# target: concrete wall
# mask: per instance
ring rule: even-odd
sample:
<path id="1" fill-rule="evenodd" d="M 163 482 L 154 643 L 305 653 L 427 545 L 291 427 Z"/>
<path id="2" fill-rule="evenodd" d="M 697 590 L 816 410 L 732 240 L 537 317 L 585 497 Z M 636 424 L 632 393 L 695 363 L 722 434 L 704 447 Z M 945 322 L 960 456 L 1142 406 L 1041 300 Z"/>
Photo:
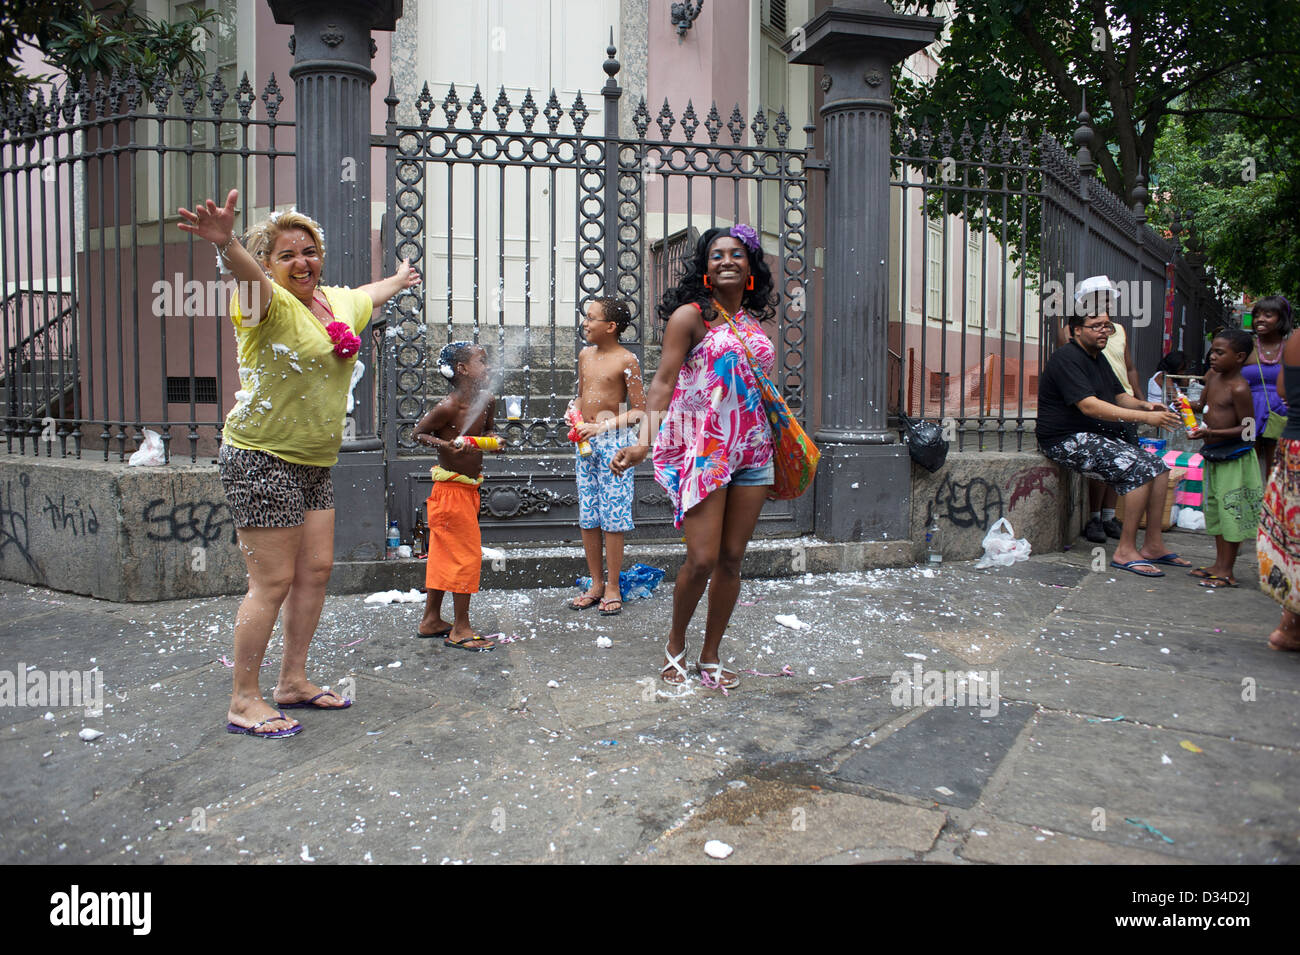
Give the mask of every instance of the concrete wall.
<path id="1" fill-rule="evenodd" d="M 170 465 L 164 468 L 133 468 L 114 462 L 9 456 L 0 459 L 0 578 L 117 601 L 143 601 L 244 593 L 247 578 L 230 511 L 214 465 Z M 911 541 L 848 545 L 822 544 L 811 539 L 756 541 L 745 572 L 758 576 L 829 571 L 904 564 L 923 555 L 925 530 L 932 517 L 940 522 L 943 555 L 950 560 L 977 559 L 985 531 L 1002 516 L 1008 516 L 1018 537 L 1028 538 L 1036 555 L 1057 550 L 1077 537 L 1085 514 L 1082 505 L 1083 483 L 1076 474 L 1065 474 L 1037 453 L 954 452 L 936 475 L 912 465 Z M 418 562 L 341 563 L 336 564 L 330 590 L 337 593 L 417 586 L 420 575 Z M 529 575 L 532 587 L 541 580 L 565 582 L 582 568 L 576 548 L 572 555 L 556 553 L 546 573 Z M 794 558 L 766 555 L 793 548 Z M 675 543 L 664 550 L 669 559 L 680 549 Z M 495 585 L 512 585 L 505 579 L 492 578 Z M 648 554 L 656 544 L 638 543 Z"/>
<path id="2" fill-rule="evenodd" d="M 1028 539 L 1035 554 L 1057 551 L 1076 537 L 1080 526 L 1078 498 L 1081 485 L 1077 475 L 1066 474 L 1063 479 L 1061 469 L 1036 451 L 1018 452 L 950 452 L 943 468 L 933 474 L 913 464 L 911 535 L 918 559 L 925 549 L 925 532 L 932 519 L 938 518 L 943 556 L 950 560 L 976 559 L 982 555 L 982 541 L 988 529 L 1004 516 L 1010 521 L 1016 537 Z"/>
<path id="3" fill-rule="evenodd" d="M 0 577 L 116 601 L 142 601 L 243 592 L 246 588 L 245 565 L 236 544 L 234 524 L 214 466 L 170 465 L 164 468 L 131 468 L 118 463 L 10 457 L 0 460 Z"/>

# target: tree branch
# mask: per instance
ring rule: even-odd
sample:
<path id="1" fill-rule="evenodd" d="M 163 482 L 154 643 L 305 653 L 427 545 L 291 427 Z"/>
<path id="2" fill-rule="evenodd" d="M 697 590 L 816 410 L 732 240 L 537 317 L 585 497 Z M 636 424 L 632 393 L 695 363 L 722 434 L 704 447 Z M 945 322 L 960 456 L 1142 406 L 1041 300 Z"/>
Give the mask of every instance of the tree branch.
<path id="1" fill-rule="evenodd" d="M 1082 103 L 1079 85 L 1072 81 L 1064 62 L 1033 25 L 1027 9 L 1017 16 L 1017 25 L 1021 33 L 1039 58 L 1056 88 L 1076 114 L 1081 111 Z"/>
<path id="2" fill-rule="evenodd" d="M 1239 66 L 1256 61 L 1265 60 L 1277 55 L 1300 55 L 1300 50 L 1279 50 L 1242 58 L 1242 59 L 1230 62 L 1203 74 L 1195 77 L 1182 87 L 1171 90 L 1158 101 L 1167 103 L 1189 91 L 1193 88 Z"/>
<path id="3" fill-rule="evenodd" d="M 1295 113 L 1275 115 L 1258 114 L 1247 110 L 1234 109 L 1225 107 L 1208 107 L 1204 108 L 1182 110 L 1180 109 L 1165 109 L 1161 115 L 1178 115 L 1185 116 L 1223 114 L 1238 115 L 1243 117 L 1265 121 L 1296 121 L 1299 117 Z"/>

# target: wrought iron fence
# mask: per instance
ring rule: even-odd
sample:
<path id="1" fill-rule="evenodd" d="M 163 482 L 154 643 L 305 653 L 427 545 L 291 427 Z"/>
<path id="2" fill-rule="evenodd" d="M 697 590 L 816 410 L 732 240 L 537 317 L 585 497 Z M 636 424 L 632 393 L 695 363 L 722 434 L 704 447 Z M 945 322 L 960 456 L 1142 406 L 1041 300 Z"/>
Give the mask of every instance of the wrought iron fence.
<path id="1" fill-rule="evenodd" d="M 519 415 L 504 428 L 513 449 L 542 452 L 568 449 L 563 413 L 573 390 L 580 315 L 589 300 L 612 292 L 627 301 L 633 320 L 623 342 L 645 357 L 645 344 L 659 345 L 658 321 L 653 317 L 654 297 L 675 281 L 690 238 L 749 209 L 764 229 L 780 297 L 776 339 L 781 382 L 790 405 L 800 413 L 804 406 L 806 317 L 812 296 L 807 286 L 804 150 L 789 147 L 790 124 L 781 110 L 771 122 L 761 106 L 748 126 L 737 105 L 724 125 L 715 103 L 701 123 L 691 102 L 678 120 L 666 101 L 653 123 L 643 100 L 631 116 L 637 139 L 617 136 L 620 93 L 615 85 L 602 90 L 603 134 L 588 128 L 592 115 L 580 91 L 566 108 L 553 89 L 542 109 L 530 88 L 514 103 L 502 87 L 491 105 L 477 86 L 466 103 L 453 83 L 437 98 L 426 83 L 414 104 L 420 123 L 406 126 L 396 122 L 397 97 L 389 98 L 390 190 L 396 236 L 389 263 L 408 257 L 425 277 L 425 291 L 399 296 L 390 326 L 386 381 L 388 442 L 395 454 L 428 455 L 410 439 L 427 397 L 444 391 L 428 352 L 458 338 L 494 345 L 503 376 L 498 394 L 518 396 Z M 606 62 L 612 85 L 619 64 Z M 694 141 L 702 125 L 709 142 Z M 648 262 L 656 273 L 647 284 Z"/>
<path id="2" fill-rule="evenodd" d="M 604 66 L 608 81 L 589 101 L 581 91 L 564 104 L 554 89 L 545 100 L 531 89 L 489 97 L 477 86 L 469 96 L 452 84 L 436 92 L 426 83 L 413 104 L 419 122 L 398 123 L 399 100 L 390 93 L 385 137 L 393 220 L 388 266 L 405 257 L 426 277 L 423 288 L 395 298 L 387 331 L 383 377 L 385 445 L 390 467 L 389 515 L 405 526 L 427 493 L 427 471 L 413 465 L 429 451 L 410 440 L 414 424 L 448 387 L 434 370 L 436 351 L 453 339 L 483 342 L 498 370 L 498 425 L 512 454 L 487 468 L 483 494 L 486 535 L 519 540 L 569 536 L 575 512 L 565 410 L 574 393 L 580 314 L 591 299 L 613 294 L 627 302 L 633 320 L 622 341 L 639 356 L 647 377 L 656 367 L 660 336 L 654 306 L 704 229 L 748 218 L 760 232 L 779 293 L 778 314 L 768 330 L 778 349 L 777 379 L 795 413 L 804 414 L 806 389 L 806 318 L 813 297 L 807 283 L 805 150 L 790 145 L 791 126 L 784 113 L 760 107 L 748 123 L 737 104 L 725 122 L 715 103 L 701 119 L 689 101 L 679 118 L 666 101 L 654 117 L 642 100 L 629 117 L 636 136 L 620 136 L 619 65 L 610 46 Z M 633 516 L 649 534 L 672 523 L 667 500 L 647 473 L 639 476 Z M 812 515 L 780 503 L 764 514 L 774 529 L 808 529 Z"/>
<path id="3" fill-rule="evenodd" d="M 1176 247 L 1144 224 L 1145 189 L 1137 189 L 1132 210 L 1095 178 L 1085 150 L 1073 158 L 1052 137 L 985 128 L 977 138 L 967 124 L 956 138 L 946 123 L 936 134 L 925 121 L 917 129 L 903 124 L 892 159 L 899 224 L 892 263 L 890 384 L 895 408 L 911 416 L 951 421 L 959 449 L 1021 450 L 1036 418 L 1039 370 L 1058 341 L 1058 329 L 1073 305 L 1073 290 L 1084 277 L 1103 273 L 1126 290 L 1118 319 L 1128 327 L 1134 361 L 1141 374 L 1151 374 L 1163 351 L 1200 338 L 1223 309 L 1201 279 L 1178 256 Z M 1173 290 L 1173 321 L 1165 322 L 1166 293 Z M 1091 137 L 1086 127 L 1077 141 Z"/>
<path id="4" fill-rule="evenodd" d="M 283 97 L 273 74 L 259 96 L 246 75 L 232 89 L 219 73 L 206 83 L 189 73 L 175 81 L 163 75 L 144 77 L 132 70 L 80 88 L 41 89 L 4 105 L 0 135 L 0 275 L 5 321 L 1 331 L 5 445 L 10 452 L 78 456 L 88 449 L 121 459 L 134 450 L 146 427 L 158 430 L 170 452 L 181 437 L 191 460 L 217 449 L 224 405 L 236 389 L 233 348 L 225 323 L 229 290 L 219 278 L 212 250 L 176 229 L 176 209 L 238 186 L 246 222 L 255 208 L 269 210 L 293 194 L 292 124 L 277 118 Z M 253 116 L 260 98 L 262 117 Z"/>

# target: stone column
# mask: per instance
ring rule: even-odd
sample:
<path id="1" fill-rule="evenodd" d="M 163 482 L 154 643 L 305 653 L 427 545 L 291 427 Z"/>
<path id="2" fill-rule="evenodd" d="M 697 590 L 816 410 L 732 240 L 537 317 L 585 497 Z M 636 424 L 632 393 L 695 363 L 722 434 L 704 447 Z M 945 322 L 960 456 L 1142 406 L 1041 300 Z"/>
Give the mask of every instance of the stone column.
<path id="1" fill-rule="evenodd" d="M 823 453 L 815 485 L 815 533 L 824 540 L 905 540 L 910 530 L 910 459 L 896 432 L 887 428 L 889 192 L 890 188 L 891 66 L 936 40 L 943 23 L 940 18 L 898 15 L 882 0 L 848 0 L 828 8 L 794 33 L 785 46 L 791 62 L 823 66 L 821 111 L 827 167 L 825 301 L 822 335 L 821 424 L 814 437 Z"/>
<path id="2" fill-rule="evenodd" d="M 370 89 L 376 78 L 369 64 L 375 52 L 371 30 L 393 31 L 402 11 L 402 0 L 267 0 L 277 23 L 293 25 L 291 47 L 295 59 L 289 74 L 295 83 L 296 207 L 320 222 L 325 234 L 324 283 L 356 288 L 371 282 L 371 132 Z M 375 359 L 368 329 L 358 356 L 367 369 L 354 390 L 353 437 L 344 441 L 334 475 L 337 512 L 348 516 L 336 524 L 336 558 L 369 559 L 383 555 L 385 468 L 374 403 Z"/>

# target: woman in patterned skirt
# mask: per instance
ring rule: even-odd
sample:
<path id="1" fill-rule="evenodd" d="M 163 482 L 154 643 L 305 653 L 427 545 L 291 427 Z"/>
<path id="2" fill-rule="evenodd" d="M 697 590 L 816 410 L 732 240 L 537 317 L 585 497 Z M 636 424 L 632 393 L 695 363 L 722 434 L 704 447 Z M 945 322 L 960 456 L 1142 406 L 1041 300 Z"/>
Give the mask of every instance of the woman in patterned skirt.
<path id="1" fill-rule="evenodd" d="M 705 635 L 697 666 L 705 686 L 727 688 L 738 685 L 738 674 L 720 663 L 719 647 L 739 593 L 742 558 L 774 479 L 772 437 L 748 354 L 769 374 L 775 357 L 774 346 L 757 322 L 772 316 L 776 298 L 755 230 L 746 225 L 705 231 L 676 286 L 667 291 L 657 313 L 666 323 L 660 364 L 647 397 L 648 416 L 643 419 L 638 443 L 619 450 L 610 466 L 618 473 L 647 457 L 653 421 L 660 424 L 654 447 L 655 476 L 674 506 L 674 525 L 683 529 L 688 554 L 674 587 L 672 622 L 660 678 L 672 685 L 686 682 L 686 628 L 707 585 L 709 596 Z"/>
<path id="2" fill-rule="evenodd" d="M 1280 622 L 1269 638 L 1270 647 L 1280 650 L 1300 651 L 1300 335 L 1293 335 L 1287 341 L 1281 357 L 1283 366 L 1277 380 L 1278 392 L 1286 396 L 1288 420 L 1276 447 L 1273 467 L 1266 490 L 1257 539 L 1257 551 L 1261 588 L 1283 607 Z"/>

